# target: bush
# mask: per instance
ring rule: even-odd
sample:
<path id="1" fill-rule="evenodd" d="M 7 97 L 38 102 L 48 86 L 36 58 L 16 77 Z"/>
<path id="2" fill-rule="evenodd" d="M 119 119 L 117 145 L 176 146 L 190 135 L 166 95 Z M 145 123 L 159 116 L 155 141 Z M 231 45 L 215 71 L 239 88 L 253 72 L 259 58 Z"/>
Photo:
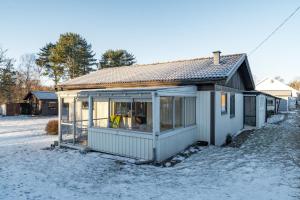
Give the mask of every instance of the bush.
<path id="1" fill-rule="evenodd" d="M 226 145 L 230 144 L 231 143 L 233 139 L 231 134 L 227 134 L 226 139 Z"/>
<path id="2" fill-rule="evenodd" d="M 53 135 L 57 135 L 58 133 L 58 120 L 50 120 L 47 124 L 45 130 L 47 133 L 48 134 Z"/>

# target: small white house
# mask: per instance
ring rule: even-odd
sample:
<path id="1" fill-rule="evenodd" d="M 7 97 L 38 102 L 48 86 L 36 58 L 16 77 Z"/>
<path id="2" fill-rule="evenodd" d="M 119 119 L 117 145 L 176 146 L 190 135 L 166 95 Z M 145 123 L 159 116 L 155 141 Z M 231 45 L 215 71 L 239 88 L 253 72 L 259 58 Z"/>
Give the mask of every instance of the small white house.
<path id="1" fill-rule="evenodd" d="M 256 84 L 256 90 L 275 96 L 280 98 L 281 99 L 279 107 L 279 111 L 287 111 L 290 109 L 294 109 L 296 106 L 297 98 L 300 93 L 300 91 L 298 91 L 282 82 L 272 78 L 266 78 Z"/>
<path id="2" fill-rule="evenodd" d="M 162 161 L 172 156 L 198 141 L 205 141 L 209 144 L 218 145 L 225 144 L 226 136 L 235 134 L 244 128 L 244 92 L 254 90 L 254 83 L 246 54 L 222 55 L 218 51 L 211 57 L 152 64 L 128 66 L 102 69 L 84 76 L 67 81 L 58 86 L 59 110 L 59 145 L 85 145 L 94 150 L 124 156 L 148 160 Z"/>

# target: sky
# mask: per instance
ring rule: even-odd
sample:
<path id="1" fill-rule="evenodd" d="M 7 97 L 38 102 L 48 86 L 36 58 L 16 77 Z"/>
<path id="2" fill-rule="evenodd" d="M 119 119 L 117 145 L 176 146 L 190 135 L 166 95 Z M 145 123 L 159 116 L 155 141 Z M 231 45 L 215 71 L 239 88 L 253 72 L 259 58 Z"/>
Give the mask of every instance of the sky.
<path id="1" fill-rule="evenodd" d="M 252 50 L 264 39 L 287 17 L 300 5 L 300 0 L 251 0 L 246 1 L 234 0 L 216 0 L 212 1 L 206 0 L 188 0 L 184 1 L 178 0 L 128 0 L 124 1 L 116 0 L 25 0 L 0 0 L 0 46 L 8 50 L 7 55 L 16 59 L 27 53 L 36 53 L 47 43 L 57 41 L 60 34 L 67 32 L 79 33 L 91 44 L 98 60 L 107 49 L 125 49 L 135 55 L 138 64 L 142 64 L 192 58 L 211 56 L 213 51 L 220 50 L 223 54 L 248 53 Z M 251 69 L 257 80 L 267 77 L 281 76 L 287 83 L 300 76 L 300 65 L 298 59 L 300 55 L 300 11 L 292 18 L 260 48 L 253 54 L 248 57 Z"/>

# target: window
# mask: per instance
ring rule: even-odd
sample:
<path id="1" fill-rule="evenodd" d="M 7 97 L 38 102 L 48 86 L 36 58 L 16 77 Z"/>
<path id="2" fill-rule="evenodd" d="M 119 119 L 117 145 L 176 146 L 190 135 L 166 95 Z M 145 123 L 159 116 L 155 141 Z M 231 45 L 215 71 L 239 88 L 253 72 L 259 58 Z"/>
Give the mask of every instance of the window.
<path id="1" fill-rule="evenodd" d="M 109 101 L 108 99 L 95 99 L 93 105 L 94 110 L 93 115 L 94 126 L 104 128 L 128 129 L 137 131 L 150 132 L 152 131 L 152 104 L 151 99 L 113 99 Z M 110 106 L 110 112 L 108 111 Z"/>
<path id="2" fill-rule="evenodd" d="M 62 101 L 62 107 L 61 118 L 63 123 L 70 123 L 74 121 L 74 113 L 73 109 L 74 105 L 74 99 L 72 98 L 63 98 Z"/>
<path id="3" fill-rule="evenodd" d="M 160 100 L 160 130 L 161 132 L 172 129 L 194 125 L 196 124 L 196 98 L 194 97 L 161 97 Z"/>
<path id="4" fill-rule="evenodd" d="M 93 124 L 95 127 L 108 128 L 109 120 L 108 122 L 109 116 L 109 111 L 108 113 L 109 107 L 109 100 L 107 99 L 100 99 L 97 98 L 93 99 Z"/>
<path id="5" fill-rule="evenodd" d="M 268 99 L 267 102 L 268 107 L 269 106 L 273 106 L 274 105 L 274 101 L 272 99 Z"/>
<path id="6" fill-rule="evenodd" d="M 175 106 L 175 128 L 183 127 L 184 125 L 185 116 L 183 115 L 185 114 L 184 109 L 184 98 L 182 97 L 176 97 L 174 98 Z"/>
<path id="7" fill-rule="evenodd" d="M 150 99 L 149 101 L 143 100 L 134 100 L 132 105 L 132 128 L 133 130 L 151 132 L 152 130 L 152 103 Z"/>
<path id="8" fill-rule="evenodd" d="M 88 110 L 88 101 L 82 101 L 81 108 L 84 110 Z"/>
<path id="9" fill-rule="evenodd" d="M 230 116 L 231 118 L 235 117 L 235 94 L 230 94 Z"/>
<path id="10" fill-rule="evenodd" d="M 55 110 L 57 107 L 57 102 L 48 102 L 48 108 L 52 110 Z"/>
<path id="11" fill-rule="evenodd" d="M 221 114 L 227 114 L 227 93 L 223 93 L 222 91 L 221 96 Z"/>
<path id="12" fill-rule="evenodd" d="M 194 97 L 187 97 L 185 98 L 186 116 L 186 126 L 188 126 L 195 125 L 196 123 L 196 98 Z"/>
<path id="13" fill-rule="evenodd" d="M 173 97 L 160 97 L 160 130 L 161 132 L 166 130 L 173 129 Z"/>
<path id="14" fill-rule="evenodd" d="M 110 124 L 110 128 L 121 128 L 130 129 L 132 124 L 132 113 L 131 115 L 132 108 L 132 104 L 130 100 L 128 101 L 125 100 L 121 102 L 118 100 L 112 100 L 110 103 L 110 109 L 111 107 L 109 123 Z"/>

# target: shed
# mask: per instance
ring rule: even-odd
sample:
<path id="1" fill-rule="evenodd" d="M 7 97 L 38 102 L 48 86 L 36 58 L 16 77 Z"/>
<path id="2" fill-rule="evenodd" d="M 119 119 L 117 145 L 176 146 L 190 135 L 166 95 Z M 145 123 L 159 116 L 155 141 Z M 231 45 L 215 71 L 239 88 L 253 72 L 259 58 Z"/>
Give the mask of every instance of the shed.
<path id="1" fill-rule="evenodd" d="M 25 103 L 21 103 L 21 113 L 23 114 L 38 115 L 57 115 L 58 113 L 58 103 L 57 96 L 55 92 L 45 91 L 32 91 L 28 93 L 27 94 L 23 99 Z"/>

